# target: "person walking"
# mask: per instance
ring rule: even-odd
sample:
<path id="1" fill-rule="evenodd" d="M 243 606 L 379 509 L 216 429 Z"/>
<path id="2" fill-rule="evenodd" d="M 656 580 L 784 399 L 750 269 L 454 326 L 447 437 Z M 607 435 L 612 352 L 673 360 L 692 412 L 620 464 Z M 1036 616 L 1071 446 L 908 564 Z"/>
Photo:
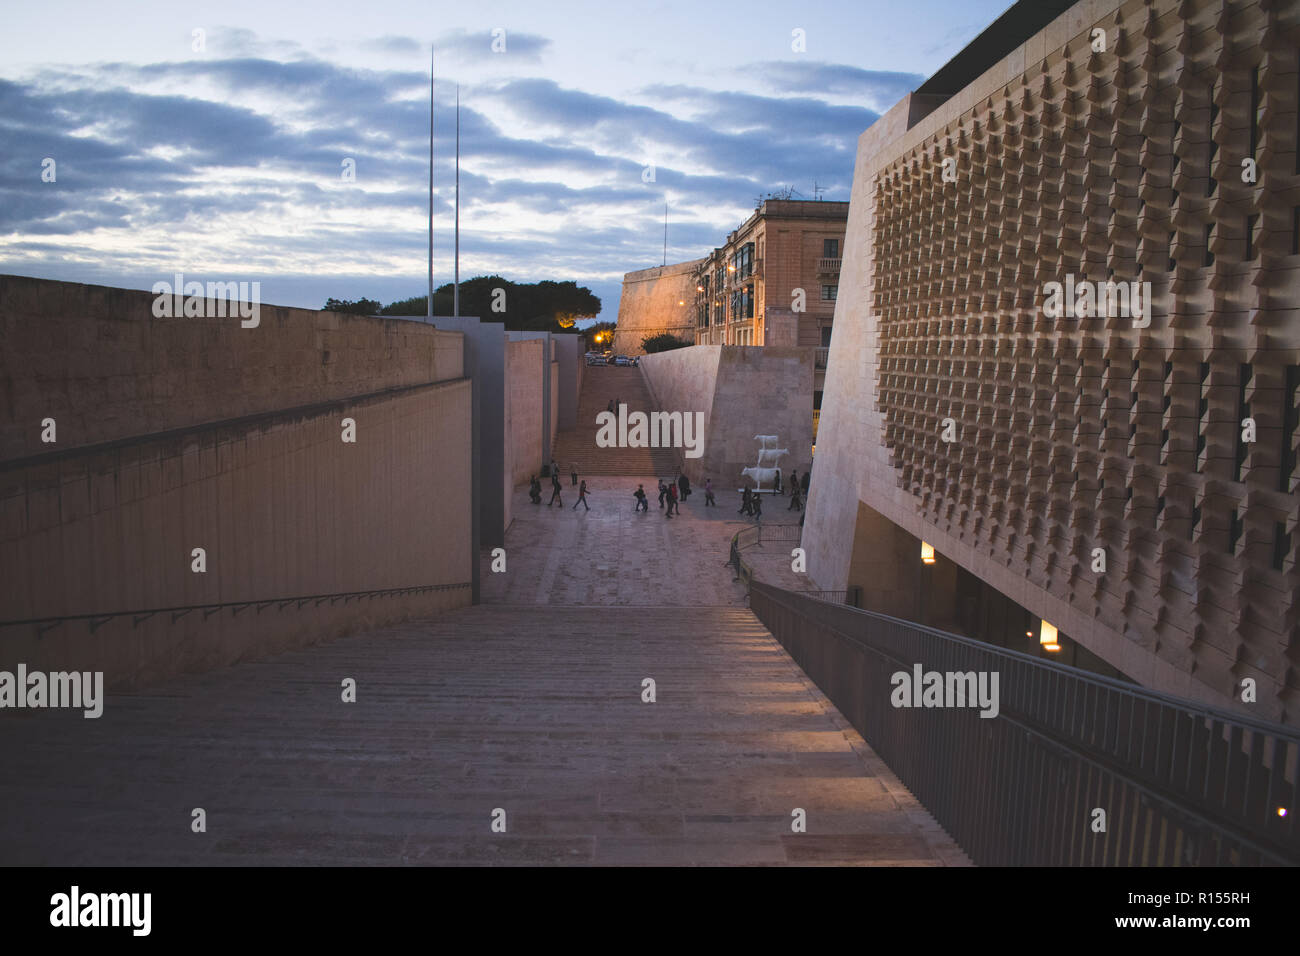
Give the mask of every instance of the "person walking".
<path id="1" fill-rule="evenodd" d="M 803 496 L 806 498 L 810 483 L 810 470 L 806 469 L 800 480 Z"/>
<path id="2" fill-rule="evenodd" d="M 712 488 L 711 478 L 706 477 L 705 490 L 705 506 L 716 506 L 716 502 Z"/>
<path id="3" fill-rule="evenodd" d="M 576 464 L 571 464 L 571 484 L 576 486 L 578 483 L 578 476 L 576 468 Z"/>
<path id="4" fill-rule="evenodd" d="M 790 474 L 789 486 L 790 484 L 791 493 L 797 492 L 800 487 L 798 474 L 796 469 L 792 468 Z"/>
<path id="5" fill-rule="evenodd" d="M 680 473 L 678 480 L 678 485 L 680 492 L 680 500 L 684 501 L 690 497 L 691 489 L 689 479 L 685 473 Z"/>
<path id="6" fill-rule="evenodd" d="M 550 464 L 550 472 L 553 478 L 558 479 L 559 471 L 557 462 L 552 458 Z"/>
<path id="7" fill-rule="evenodd" d="M 665 506 L 665 502 L 667 495 L 667 487 L 665 483 L 662 479 L 659 479 L 658 485 L 659 499 L 659 506 L 662 510 Z"/>
<path id="8" fill-rule="evenodd" d="M 529 493 L 529 497 L 533 504 L 539 505 L 541 500 L 541 484 L 536 475 L 530 476 Z"/>
<path id="9" fill-rule="evenodd" d="M 675 485 L 669 483 L 668 488 L 667 500 L 668 508 L 665 516 L 671 518 L 675 510 L 680 515 L 680 510 L 678 506 L 678 499 Z"/>
<path id="10" fill-rule="evenodd" d="M 745 514 L 752 515 L 752 496 L 749 487 L 744 487 L 742 494 L 742 500 L 741 507 L 738 511 L 738 514 Z"/>
<path id="11" fill-rule="evenodd" d="M 571 510 L 575 510 L 580 502 L 588 512 L 590 509 L 586 500 L 587 492 L 586 480 L 583 480 L 580 485 L 578 493 L 578 499 Z"/>
<path id="12" fill-rule="evenodd" d="M 791 485 L 790 503 L 787 510 L 802 510 L 801 495 L 800 485 L 796 483 Z"/>
<path id="13" fill-rule="evenodd" d="M 782 486 L 781 475 L 778 467 L 775 472 L 775 493 L 780 494 L 784 494 Z"/>
<path id="14" fill-rule="evenodd" d="M 562 484 L 557 473 L 553 472 L 551 477 L 552 479 L 553 494 L 548 506 L 549 507 L 558 500 L 561 508 L 563 504 L 561 496 Z"/>
<path id="15" fill-rule="evenodd" d="M 752 497 L 752 513 L 755 518 L 757 523 L 761 524 L 762 507 L 761 502 L 761 494 L 756 493 Z"/>
<path id="16" fill-rule="evenodd" d="M 639 484 L 634 496 L 636 499 L 636 504 L 634 508 L 634 512 L 648 512 L 648 499 L 642 484 Z"/>

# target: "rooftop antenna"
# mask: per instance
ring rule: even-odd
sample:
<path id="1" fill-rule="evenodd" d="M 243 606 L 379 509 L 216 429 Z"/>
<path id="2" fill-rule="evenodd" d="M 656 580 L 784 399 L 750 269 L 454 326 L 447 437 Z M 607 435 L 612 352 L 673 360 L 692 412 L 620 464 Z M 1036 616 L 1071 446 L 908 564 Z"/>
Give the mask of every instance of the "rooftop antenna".
<path id="1" fill-rule="evenodd" d="M 430 128 L 429 151 L 429 196 L 428 219 L 428 281 L 427 304 L 427 320 L 431 322 L 433 317 L 432 303 L 433 299 L 433 148 L 434 68 L 434 52 L 431 44 L 430 97 Z"/>
<path id="2" fill-rule="evenodd" d="M 668 218 L 668 205 L 665 201 L 664 233 L 663 260 L 663 264 L 666 268 L 666 248 L 667 240 Z"/>
<path id="3" fill-rule="evenodd" d="M 826 187 L 819 186 L 814 180 L 813 188 L 815 200 L 820 201 L 821 199 L 821 193 L 825 191 Z"/>
<path id="4" fill-rule="evenodd" d="M 456 145 L 455 174 L 455 213 L 453 313 L 453 317 L 459 317 L 459 159 L 460 125 L 459 88 L 458 82 L 456 88 Z"/>

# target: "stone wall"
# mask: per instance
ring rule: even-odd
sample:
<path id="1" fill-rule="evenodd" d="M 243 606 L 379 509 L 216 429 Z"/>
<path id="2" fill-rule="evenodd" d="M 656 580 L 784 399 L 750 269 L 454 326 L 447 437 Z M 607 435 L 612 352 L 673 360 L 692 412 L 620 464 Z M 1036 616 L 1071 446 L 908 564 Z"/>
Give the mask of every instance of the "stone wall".
<path id="1" fill-rule="evenodd" d="M 152 312 L 154 297 L 150 292 L 0 275 L 0 460 L 5 460 L 358 395 L 387 388 L 445 380 L 460 375 L 461 347 L 459 336 L 420 323 L 264 305 L 256 328 L 242 328 L 239 318 L 155 318 Z M 55 418 L 57 444 L 41 442 L 41 421 Z"/>
<path id="2" fill-rule="evenodd" d="M 506 402 L 506 471 L 510 484 L 509 492 L 520 483 L 526 483 L 531 475 L 539 474 L 543 459 L 543 410 L 542 395 L 543 387 L 542 356 L 545 343 L 539 339 L 521 341 L 507 341 L 505 378 Z"/>
<path id="3" fill-rule="evenodd" d="M 133 687 L 186 671 L 211 668 L 470 602 L 470 381 L 462 379 L 322 405 L 50 455 L 0 467 L 0 620 L 7 621 L 236 602 L 264 602 L 236 608 L 163 611 L 107 619 L 65 621 L 41 633 L 37 624 L 0 627 L 0 669 L 103 670 L 109 687 Z M 443 584 L 447 589 L 383 597 L 287 601 L 311 596 Z M 354 419 L 356 443 L 342 442 L 342 419 Z M 192 571 L 194 548 L 205 550 L 206 571 Z"/>
<path id="4" fill-rule="evenodd" d="M 656 408 L 665 411 L 704 412 L 705 440 L 702 457 L 691 460 L 678 452 L 680 463 L 692 481 L 700 484 L 709 476 L 718 487 L 743 487 L 742 469 L 757 464 L 759 445 L 755 435 L 777 435 L 776 447 L 790 450 L 778 463 L 784 477 L 795 467 L 801 474 L 811 462 L 813 357 L 812 350 L 774 347 L 696 346 L 647 356 L 641 359 L 641 370 L 651 390 Z"/>
<path id="5" fill-rule="evenodd" d="M 695 288 L 692 277 L 693 270 L 703 259 L 627 273 L 624 277 L 612 349 L 616 354 L 633 355 L 645 354 L 641 342 L 644 337 L 667 331 L 687 341 L 692 341 L 695 328 L 694 308 Z"/>

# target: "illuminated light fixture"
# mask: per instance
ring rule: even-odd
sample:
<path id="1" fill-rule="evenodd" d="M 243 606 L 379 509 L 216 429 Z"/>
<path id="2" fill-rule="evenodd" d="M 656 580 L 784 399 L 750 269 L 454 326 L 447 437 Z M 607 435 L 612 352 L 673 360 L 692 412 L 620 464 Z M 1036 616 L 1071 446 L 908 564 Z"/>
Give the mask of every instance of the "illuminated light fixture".
<path id="1" fill-rule="evenodd" d="M 680 299 L 678 303 L 680 307 L 681 306 L 684 305 L 684 301 Z"/>
<path id="2" fill-rule="evenodd" d="M 1287 808 L 1283 807 L 1279 807 L 1277 813 L 1279 817 L 1287 817 Z"/>
<path id="3" fill-rule="evenodd" d="M 935 555 L 933 546 L 926 542 L 922 541 L 921 546 L 921 559 L 923 564 L 930 565 L 935 564 Z"/>
<path id="4" fill-rule="evenodd" d="M 1055 652 L 1060 650 L 1060 646 L 1058 642 L 1058 628 L 1045 620 L 1041 620 L 1040 644 L 1046 651 Z"/>

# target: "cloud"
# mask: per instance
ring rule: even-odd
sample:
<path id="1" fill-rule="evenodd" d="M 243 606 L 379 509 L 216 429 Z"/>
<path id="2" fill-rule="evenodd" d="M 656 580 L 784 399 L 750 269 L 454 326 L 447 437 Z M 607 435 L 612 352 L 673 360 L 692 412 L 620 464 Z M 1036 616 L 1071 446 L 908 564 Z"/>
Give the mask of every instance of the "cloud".
<path id="1" fill-rule="evenodd" d="M 393 288 L 409 276 L 419 294 L 426 250 L 428 132 L 427 73 L 418 69 L 358 70 L 304 54 L 288 61 L 250 54 L 262 41 L 236 32 L 229 37 L 239 54 L 171 62 L 48 68 L 21 81 L 0 81 L 0 271 L 93 276 L 165 275 L 177 269 L 257 276 L 320 277 L 320 292 L 300 304 L 370 294 L 365 288 L 330 286 L 331 276 L 375 276 L 376 288 Z M 913 78 L 831 65 L 765 65 L 764 85 L 779 96 L 660 83 L 621 98 L 574 89 L 537 76 L 499 77 L 462 88 L 461 275 L 494 272 L 525 279 L 570 278 L 607 288 L 623 273 L 661 261 L 663 202 L 669 202 L 669 255 L 676 260 L 705 254 L 752 211 L 756 197 L 785 184 L 810 194 L 814 178 L 832 199 L 849 196 L 856 138 L 879 115 L 868 106 L 827 103 L 820 91 L 865 101 L 886 99 Z M 450 263 L 452 90 L 439 84 L 436 127 L 435 269 Z M 452 58 L 490 55 L 490 32 L 458 31 L 438 38 L 439 50 Z M 505 56 L 538 59 L 550 46 L 545 37 L 511 32 Z M 397 55 L 423 52 L 417 40 L 387 35 L 370 41 Z M 41 182 L 42 158 L 57 159 L 57 182 Z M 341 178 L 342 160 L 355 161 L 356 181 Z M 654 182 L 642 181 L 645 164 L 655 163 Z"/>

